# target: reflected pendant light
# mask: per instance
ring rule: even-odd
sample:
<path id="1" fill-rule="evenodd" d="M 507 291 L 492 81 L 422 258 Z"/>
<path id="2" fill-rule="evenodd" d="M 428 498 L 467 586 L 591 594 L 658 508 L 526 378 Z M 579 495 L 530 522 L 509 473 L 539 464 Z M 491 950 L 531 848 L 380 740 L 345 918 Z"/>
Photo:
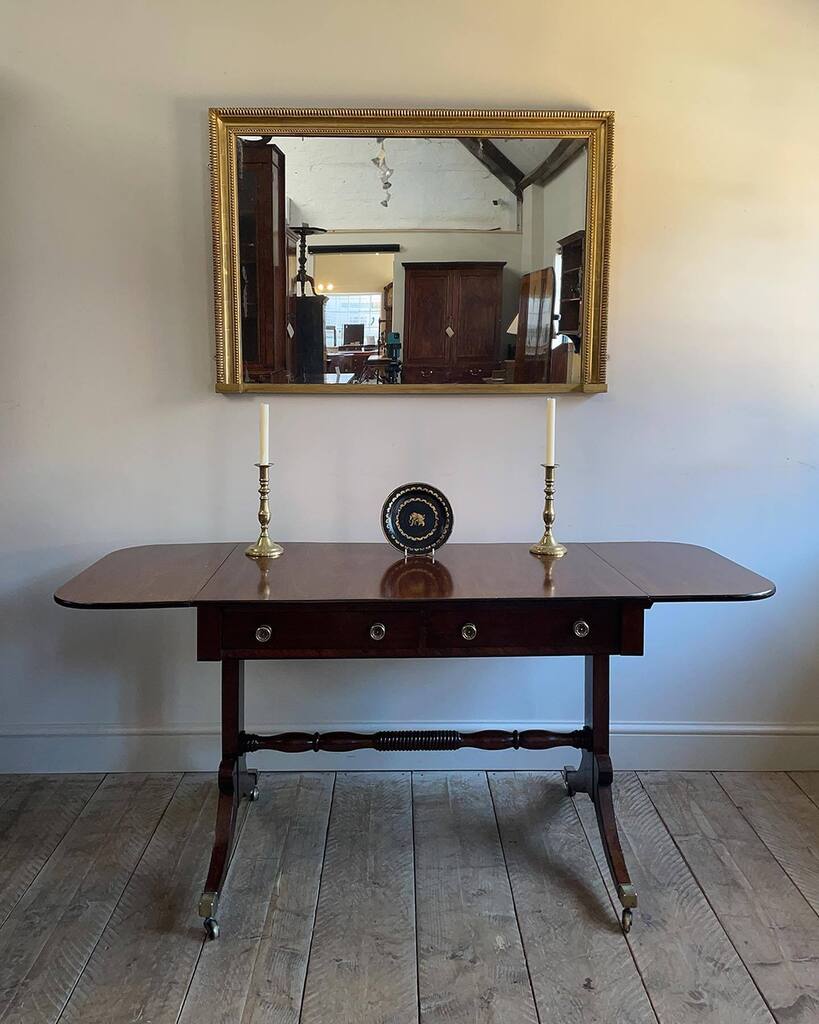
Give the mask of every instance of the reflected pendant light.
<path id="1" fill-rule="evenodd" d="M 388 207 L 391 197 L 391 191 L 392 186 L 390 179 L 394 173 L 393 169 L 389 168 L 386 162 L 385 141 L 385 137 L 377 137 L 376 140 L 379 146 L 377 154 L 371 161 L 377 168 L 381 182 L 381 186 L 385 194 L 380 203 L 384 208 Z"/>

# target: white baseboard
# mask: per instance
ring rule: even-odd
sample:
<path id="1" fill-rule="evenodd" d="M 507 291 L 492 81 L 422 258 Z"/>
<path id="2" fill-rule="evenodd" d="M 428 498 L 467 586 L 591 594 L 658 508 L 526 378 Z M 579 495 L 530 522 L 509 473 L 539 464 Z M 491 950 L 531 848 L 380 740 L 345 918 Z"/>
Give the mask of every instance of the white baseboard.
<path id="1" fill-rule="evenodd" d="M 219 759 L 219 727 L 214 724 L 185 724 L 129 727 L 114 724 L 76 723 L 72 724 L 5 725 L 0 731 L 0 772 L 214 771 Z M 618 769 L 819 770 L 819 723 L 617 722 L 612 723 L 612 759 Z M 263 751 L 251 756 L 252 764 L 264 770 L 359 770 L 550 769 L 578 761 L 578 751 L 567 748 L 545 751 L 505 751 L 381 752 L 366 750 L 340 754 L 321 753 L 285 754 Z M 540 728 L 567 731 L 580 727 L 578 722 L 352 722 L 253 724 L 254 733 L 345 730 L 366 732 L 400 729 L 505 729 Z"/>

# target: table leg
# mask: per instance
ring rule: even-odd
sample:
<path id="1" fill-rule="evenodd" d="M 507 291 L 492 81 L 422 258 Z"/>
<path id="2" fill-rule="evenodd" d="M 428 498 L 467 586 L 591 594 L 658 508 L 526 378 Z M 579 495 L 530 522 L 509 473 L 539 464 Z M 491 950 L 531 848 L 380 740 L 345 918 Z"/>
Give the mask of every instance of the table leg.
<path id="1" fill-rule="evenodd" d="M 230 659 L 222 662 L 221 697 L 222 758 L 219 766 L 218 777 L 219 792 L 214 841 L 205 888 L 199 902 L 199 913 L 204 919 L 205 930 L 211 938 L 217 938 L 219 933 L 217 914 L 219 900 L 227 873 L 234 844 L 239 805 L 243 797 L 252 801 L 258 798 L 258 772 L 247 768 L 245 756 L 240 747 L 240 735 L 244 729 L 244 661 Z"/>
<path id="2" fill-rule="evenodd" d="M 564 768 L 564 780 L 570 796 L 583 791 L 590 796 L 594 804 L 599 831 L 607 863 L 622 907 L 622 924 L 625 932 L 630 931 L 633 910 L 637 905 L 637 896 L 629 875 L 618 834 L 611 791 L 613 771 L 609 750 L 610 713 L 609 708 L 609 657 L 605 655 L 590 655 L 585 657 L 585 724 L 590 737 L 588 748 L 584 750 L 578 769 Z"/>

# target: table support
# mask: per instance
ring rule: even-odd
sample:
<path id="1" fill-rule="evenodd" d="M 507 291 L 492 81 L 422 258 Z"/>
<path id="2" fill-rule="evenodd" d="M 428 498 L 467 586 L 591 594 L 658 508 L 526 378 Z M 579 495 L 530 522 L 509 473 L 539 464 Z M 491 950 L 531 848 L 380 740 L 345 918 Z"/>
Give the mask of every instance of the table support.
<path id="1" fill-rule="evenodd" d="M 582 749 L 590 745 L 591 729 L 583 729 L 567 732 L 556 732 L 548 730 L 527 729 L 523 730 L 483 730 L 466 734 L 457 730 L 406 730 L 365 733 L 338 731 L 324 733 L 290 732 L 264 736 L 250 733 L 242 733 L 240 738 L 241 750 L 249 752 L 265 749 L 286 753 L 297 753 L 313 751 L 347 752 L 362 749 L 373 749 L 379 751 L 436 751 L 470 748 L 488 750 L 522 749 L 541 750 L 564 746 L 571 746 Z"/>
<path id="2" fill-rule="evenodd" d="M 586 792 L 593 801 L 604 852 L 622 907 L 623 930 L 629 932 L 637 897 L 626 866 L 617 829 L 611 792 L 613 773 L 609 750 L 609 655 L 590 655 L 585 658 L 585 728 L 564 733 L 547 730 L 485 730 L 468 734 L 453 730 L 384 732 L 369 734 L 347 732 L 313 733 L 286 733 L 264 736 L 244 732 L 244 662 L 235 658 L 222 660 L 222 755 L 218 775 L 219 796 L 213 849 L 205 888 L 198 906 L 209 937 L 217 938 L 219 930 L 216 914 L 234 846 L 240 802 L 244 797 L 252 801 L 258 798 L 257 772 L 246 767 L 246 752 L 267 749 L 290 753 L 325 750 L 340 752 L 366 748 L 380 750 L 452 750 L 468 747 L 488 750 L 517 749 L 540 750 L 569 745 L 583 750 L 579 767 L 563 769 L 568 794 Z"/>
<path id="3" fill-rule="evenodd" d="M 637 896 L 626 865 L 617 828 L 611 791 L 613 772 L 609 749 L 610 713 L 610 671 L 608 655 L 590 655 L 585 657 L 585 725 L 590 734 L 590 745 L 584 750 L 577 770 L 567 766 L 564 770 L 564 779 L 569 796 L 580 792 L 588 794 L 593 801 L 600 835 L 606 859 L 622 908 L 622 925 L 625 932 L 630 931 L 633 911 L 637 905 Z"/>
<path id="4" fill-rule="evenodd" d="M 218 938 L 219 928 L 217 918 L 218 904 L 234 847 L 239 805 L 243 798 L 253 801 L 258 798 L 258 772 L 247 768 L 245 756 L 239 740 L 244 728 L 244 661 L 231 659 L 222 661 L 221 688 L 222 753 L 218 774 L 218 787 L 219 791 L 214 842 L 205 888 L 199 902 L 199 915 L 205 919 L 204 926 L 211 938 Z"/>

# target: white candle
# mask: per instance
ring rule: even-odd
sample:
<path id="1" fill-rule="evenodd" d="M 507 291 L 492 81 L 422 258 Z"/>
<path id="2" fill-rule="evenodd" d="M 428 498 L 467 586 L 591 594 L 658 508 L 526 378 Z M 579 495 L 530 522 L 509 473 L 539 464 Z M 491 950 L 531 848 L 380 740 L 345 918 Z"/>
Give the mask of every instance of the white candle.
<path id="1" fill-rule="evenodd" d="M 546 409 L 547 413 L 546 420 L 546 451 L 545 464 L 548 466 L 555 466 L 555 436 L 556 414 L 556 400 L 553 398 L 547 398 Z"/>
<path id="2" fill-rule="evenodd" d="M 260 464 L 269 464 L 269 404 L 265 403 L 261 403 L 259 407 L 259 460 Z"/>

